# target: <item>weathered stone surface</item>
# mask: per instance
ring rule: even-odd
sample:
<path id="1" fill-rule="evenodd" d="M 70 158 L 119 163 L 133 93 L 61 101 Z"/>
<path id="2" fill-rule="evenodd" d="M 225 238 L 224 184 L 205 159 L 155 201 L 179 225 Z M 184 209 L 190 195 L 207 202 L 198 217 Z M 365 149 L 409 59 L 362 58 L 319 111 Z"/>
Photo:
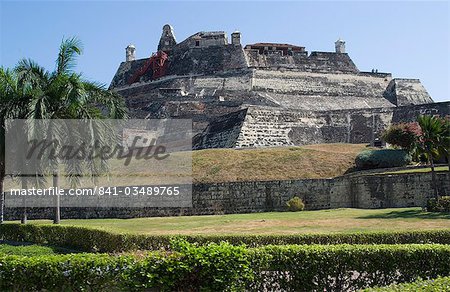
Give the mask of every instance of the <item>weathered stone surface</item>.
<path id="1" fill-rule="evenodd" d="M 408 79 L 394 78 L 390 83 L 387 88 L 385 92 L 385 96 L 389 101 L 398 106 L 402 106 L 418 104 L 423 104 L 432 103 L 433 101 L 428 93 L 421 83 L 419 79 Z"/>
<path id="2" fill-rule="evenodd" d="M 193 189 L 193 208 L 62 208 L 61 213 L 62 218 L 105 218 L 116 217 L 120 218 L 191 215 L 201 215 L 281 211 L 286 210 L 286 202 L 294 196 L 300 197 L 306 204 L 306 209 L 311 210 L 337 208 L 386 208 L 424 206 L 428 198 L 432 196 L 431 173 L 416 173 L 414 174 L 351 176 L 347 176 L 330 179 L 313 179 L 274 181 L 237 182 L 209 184 L 194 184 Z M 54 210 L 53 208 L 28 208 L 28 219 L 52 218 Z M 450 176 L 448 172 L 437 174 L 439 194 L 450 194 Z M 6 207 L 6 220 L 16 220 L 20 219 L 22 212 L 21 208 L 10 208 Z"/>
<path id="3" fill-rule="evenodd" d="M 393 123 L 415 121 L 418 115 L 429 114 L 445 116 L 450 114 L 450 102 L 399 107 L 326 111 L 313 111 L 289 110 L 270 107 L 250 106 L 247 110 L 245 116 L 240 116 L 238 121 L 235 116 L 229 115 L 221 117 L 221 121 L 235 122 L 240 131 L 239 135 L 233 146 L 237 148 L 268 146 L 299 145 L 304 145 L 320 143 L 371 143 L 375 138 L 379 138 L 383 130 Z M 194 143 L 194 147 L 198 149 L 205 148 L 219 148 L 230 147 L 230 139 L 222 142 L 215 139 L 213 144 L 209 144 L 204 137 L 220 137 L 221 128 L 207 128 L 202 134 L 203 138 L 198 137 Z"/>

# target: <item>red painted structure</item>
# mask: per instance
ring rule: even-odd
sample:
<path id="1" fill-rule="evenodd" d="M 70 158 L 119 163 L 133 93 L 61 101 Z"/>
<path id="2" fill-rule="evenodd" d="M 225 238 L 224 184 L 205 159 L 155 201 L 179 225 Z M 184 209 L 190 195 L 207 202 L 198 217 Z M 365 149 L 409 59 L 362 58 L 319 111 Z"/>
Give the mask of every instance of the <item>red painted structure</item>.
<path id="1" fill-rule="evenodd" d="M 132 84 L 139 80 L 139 78 L 146 74 L 150 68 L 152 71 L 151 81 L 157 79 L 166 75 L 167 67 L 168 69 L 168 64 L 167 60 L 169 55 L 163 51 L 158 51 L 157 53 L 153 53 L 152 55 L 139 70 L 137 70 L 133 76 L 129 80 L 128 84 Z"/>

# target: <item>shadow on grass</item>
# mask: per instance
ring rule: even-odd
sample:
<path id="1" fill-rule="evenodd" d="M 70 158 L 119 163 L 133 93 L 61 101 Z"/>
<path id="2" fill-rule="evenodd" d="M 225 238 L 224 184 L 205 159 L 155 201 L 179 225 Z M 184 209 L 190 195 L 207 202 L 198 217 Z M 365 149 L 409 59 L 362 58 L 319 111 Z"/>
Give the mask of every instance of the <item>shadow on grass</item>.
<path id="1" fill-rule="evenodd" d="M 81 253 L 81 251 L 67 248 L 48 245 L 40 245 L 35 243 L 25 242 L 20 242 L 4 240 L 0 240 L 0 254 L 20 255 L 31 256 L 36 255 L 59 254 L 64 254 Z"/>
<path id="2" fill-rule="evenodd" d="M 399 211 L 401 210 L 397 211 L 393 211 L 381 214 L 375 214 L 358 217 L 358 219 L 399 219 L 403 218 L 406 219 L 410 218 L 427 219 L 450 219 L 450 214 L 446 213 L 431 212 L 427 212 L 420 210 L 405 210 Z"/>

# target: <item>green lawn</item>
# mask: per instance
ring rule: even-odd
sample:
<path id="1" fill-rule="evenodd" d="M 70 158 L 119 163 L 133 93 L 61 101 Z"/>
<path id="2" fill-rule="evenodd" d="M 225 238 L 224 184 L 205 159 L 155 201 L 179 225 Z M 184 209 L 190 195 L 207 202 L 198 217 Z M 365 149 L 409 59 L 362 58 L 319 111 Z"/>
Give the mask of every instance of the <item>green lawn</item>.
<path id="1" fill-rule="evenodd" d="M 384 172 L 381 174 L 396 174 L 415 173 L 420 173 L 431 172 L 431 168 L 427 167 L 429 168 L 422 168 L 408 169 L 395 171 L 389 172 Z M 440 167 L 436 167 L 435 170 L 438 172 L 447 171 L 450 169 L 446 166 L 438 166 Z"/>
<path id="2" fill-rule="evenodd" d="M 310 233 L 327 233 L 375 231 L 392 231 L 413 230 L 450 229 L 450 214 L 445 214 L 422 212 L 420 208 L 400 208 L 398 209 L 378 209 L 374 210 L 356 209 L 341 209 L 297 212 L 280 212 L 202 216 L 162 217 L 126 219 L 88 219 L 62 220 L 63 225 L 83 226 L 117 232 L 149 234 L 287 234 Z M 47 220 L 32 220 L 32 224 L 51 223 Z"/>
<path id="3" fill-rule="evenodd" d="M 33 245 L 16 245 L 6 244 L 2 243 L 4 244 L 0 244 L 0 255 L 13 255 L 30 256 L 47 255 L 56 254 L 67 253 L 70 251 L 63 248 L 59 248 L 32 244 Z"/>

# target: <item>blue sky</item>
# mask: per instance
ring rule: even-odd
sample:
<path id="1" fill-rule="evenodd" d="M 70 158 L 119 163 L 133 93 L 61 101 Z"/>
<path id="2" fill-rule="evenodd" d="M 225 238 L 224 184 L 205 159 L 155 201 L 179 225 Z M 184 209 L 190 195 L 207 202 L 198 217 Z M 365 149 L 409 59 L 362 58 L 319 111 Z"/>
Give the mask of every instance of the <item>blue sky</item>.
<path id="1" fill-rule="evenodd" d="M 310 2 L 303 1 L 287 2 L 264 1 L 230 2 L 201 2 L 193 1 L 175 2 L 135 1 L 93 2 L 79 1 L 51 2 L 33 1 L 0 1 L 0 65 L 11 68 L 20 58 L 31 58 L 50 70 L 54 69 L 58 47 L 63 37 L 78 36 L 84 44 L 84 54 L 80 57 L 77 69 L 88 78 L 109 84 L 118 66 L 125 58 L 125 48 L 130 42 L 136 45 L 138 58 L 147 57 L 156 50 L 162 27 L 166 23 L 172 24 L 178 42 L 198 31 L 223 30 L 230 33 L 236 29 L 242 31 L 242 44 L 258 42 L 282 42 L 305 46 L 308 51 L 334 51 L 334 40 L 340 37 L 345 40 L 348 53 L 360 70 L 369 71 L 374 67 L 381 72 L 392 72 L 394 77 L 419 78 L 436 101 L 450 100 L 450 27 L 449 23 L 450 7 L 448 1 L 434 2 L 387 2 L 326 2 L 322 1 Z"/>

